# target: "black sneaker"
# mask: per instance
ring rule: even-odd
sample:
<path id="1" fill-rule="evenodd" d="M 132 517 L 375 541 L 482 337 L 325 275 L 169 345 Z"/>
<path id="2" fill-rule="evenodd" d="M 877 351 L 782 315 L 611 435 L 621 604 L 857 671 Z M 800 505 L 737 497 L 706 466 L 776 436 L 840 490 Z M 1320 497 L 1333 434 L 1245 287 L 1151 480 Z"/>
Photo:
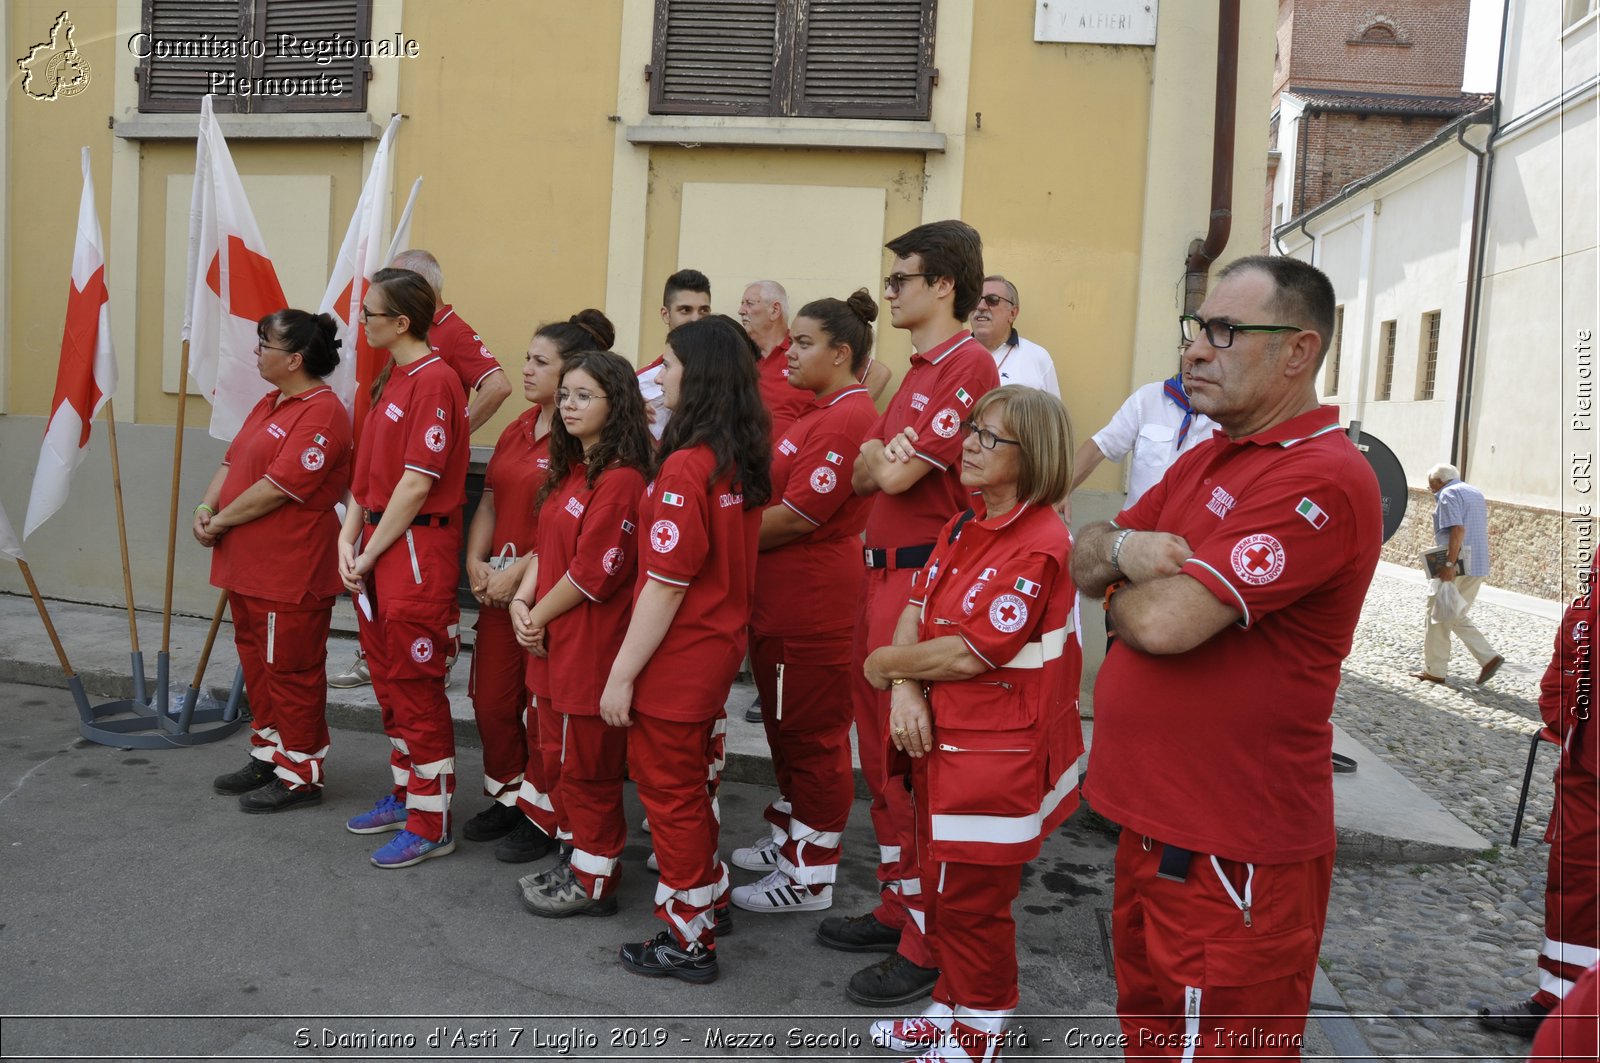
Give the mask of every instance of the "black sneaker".
<path id="1" fill-rule="evenodd" d="M 494 857 L 501 862 L 516 863 L 532 862 L 549 854 L 558 844 L 538 827 L 519 812 L 520 821 L 495 846 Z"/>
<path id="2" fill-rule="evenodd" d="M 289 787 L 280 779 L 274 779 L 271 783 L 240 796 L 239 804 L 242 811 L 255 814 L 270 814 L 305 805 L 320 804 L 322 797 L 321 787 Z"/>
<path id="3" fill-rule="evenodd" d="M 714 914 L 713 935 L 718 938 L 731 934 L 734 929 L 733 919 L 731 913 L 731 905 L 724 904 L 714 908 Z"/>
<path id="4" fill-rule="evenodd" d="M 1477 1016 L 1479 1023 L 1489 1029 L 1529 1038 L 1534 1037 L 1539 1027 L 1549 1013 L 1548 1009 L 1529 999 L 1508 1005 L 1491 1005 L 1478 1008 Z"/>
<path id="5" fill-rule="evenodd" d="M 745 721 L 758 724 L 763 722 L 762 703 L 759 694 L 745 712 Z"/>
<path id="6" fill-rule="evenodd" d="M 515 805 L 505 805 L 495 802 L 463 824 L 462 834 L 467 840 L 477 842 L 497 840 L 512 832 L 519 822 L 527 822 L 526 818 Z"/>
<path id="7" fill-rule="evenodd" d="M 901 932 L 885 925 L 869 913 L 864 915 L 851 917 L 835 916 L 824 919 L 818 927 L 816 935 L 819 942 L 827 947 L 841 951 L 858 952 L 869 951 L 894 952 L 899 944 Z"/>
<path id="8" fill-rule="evenodd" d="M 619 951 L 619 959 L 623 966 L 631 972 L 649 977 L 670 977 L 696 984 L 706 984 L 717 980 L 719 970 L 715 949 L 697 945 L 686 948 L 679 946 L 670 931 L 664 930 L 647 942 L 623 944 Z"/>
<path id="9" fill-rule="evenodd" d="M 213 781 L 213 788 L 216 793 L 227 795 L 238 795 L 248 793 L 265 785 L 275 778 L 275 770 L 271 762 L 251 758 L 247 765 L 240 770 L 216 777 Z"/>
<path id="10" fill-rule="evenodd" d="M 930 995 L 939 976 L 939 969 L 920 967 L 897 953 L 856 973 L 847 985 L 847 996 L 856 1003 L 872 1007 L 887 1007 L 909 1003 Z"/>

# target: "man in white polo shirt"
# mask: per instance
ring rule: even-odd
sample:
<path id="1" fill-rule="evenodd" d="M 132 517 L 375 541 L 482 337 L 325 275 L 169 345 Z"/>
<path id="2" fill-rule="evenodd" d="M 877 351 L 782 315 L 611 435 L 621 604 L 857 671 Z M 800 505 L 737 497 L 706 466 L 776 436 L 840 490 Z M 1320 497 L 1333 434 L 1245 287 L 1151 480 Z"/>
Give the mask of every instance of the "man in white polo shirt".
<path id="1" fill-rule="evenodd" d="M 968 323 L 974 337 L 994 355 L 1001 385 L 1019 384 L 1038 388 L 1060 398 L 1060 391 L 1055 366 L 1048 352 L 1039 345 L 1019 336 L 1014 324 L 1021 308 L 1016 286 L 998 273 L 984 278 L 982 295 Z"/>

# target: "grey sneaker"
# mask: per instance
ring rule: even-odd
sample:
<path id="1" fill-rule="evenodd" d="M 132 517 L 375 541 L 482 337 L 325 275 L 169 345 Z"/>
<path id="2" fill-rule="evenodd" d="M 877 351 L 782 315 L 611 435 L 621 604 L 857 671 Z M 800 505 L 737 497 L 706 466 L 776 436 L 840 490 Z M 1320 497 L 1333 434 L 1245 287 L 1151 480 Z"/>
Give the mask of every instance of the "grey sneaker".
<path id="1" fill-rule="evenodd" d="M 354 688 L 371 684 L 370 672 L 364 655 L 358 651 L 355 659 L 350 668 L 329 678 L 328 685 L 335 688 L 344 689 Z"/>
<path id="2" fill-rule="evenodd" d="M 563 862 L 556 867 L 550 875 L 522 888 L 521 895 L 523 907 L 532 914 L 549 918 L 563 918 L 581 914 L 593 916 L 611 916 L 618 912 L 618 903 L 615 895 L 597 900 L 590 897 L 578 881 L 569 862 Z"/>

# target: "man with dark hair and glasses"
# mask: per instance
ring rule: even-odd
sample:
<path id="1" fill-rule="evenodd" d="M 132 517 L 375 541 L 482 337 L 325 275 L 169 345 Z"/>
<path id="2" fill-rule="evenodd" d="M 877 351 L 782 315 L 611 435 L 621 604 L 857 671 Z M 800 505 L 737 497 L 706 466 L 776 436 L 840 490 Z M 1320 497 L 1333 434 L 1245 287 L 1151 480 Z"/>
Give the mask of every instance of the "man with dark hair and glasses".
<path id="1" fill-rule="evenodd" d="M 924 935 L 922 886 L 917 867 L 913 816 L 906 783 L 911 761 L 888 745 L 889 694 L 873 689 L 862 670 L 869 652 L 892 643 L 895 627 L 910 597 L 912 577 L 928 560 L 941 527 L 968 507 L 968 495 L 959 482 L 962 427 L 980 397 L 999 385 L 993 357 L 962 325 L 977 305 L 983 288 L 982 243 L 977 231 L 963 222 L 950 220 L 923 224 L 886 244 L 895 257 L 883 285 L 893 325 L 909 332 L 914 352 L 899 388 L 861 446 L 853 468 L 852 486 L 857 494 L 874 496 L 864 533 L 866 574 L 852 651 L 852 690 L 861 763 L 872 796 L 871 815 L 879 849 L 880 902 L 871 914 L 825 919 L 817 931 L 821 944 L 844 951 L 884 951 L 891 957 L 854 974 L 846 991 L 853 1001 L 871 1006 L 894 1007 L 929 995 L 938 977 L 937 961 Z"/>
<path id="2" fill-rule="evenodd" d="M 1017 384 L 1035 387 L 1060 399 L 1060 391 L 1055 365 L 1048 351 L 1038 344 L 1021 337 L 1014 325 L 1020 311 L 1020 297 L 1016 286 L 1002 275 L 992 274 L 984 278 L 982 294 L 969 322 L 973 336 L 989 350 L 995 359 L 1002 385 Z"/>
<path id="3" fill-rule="evenodd" d="M 1336 407 L 1319 405 L 1315 383 L 1333 319 L 1333 288 L 1316 268 L 1290 258 L 1249 257 L 1227 266 L 1198 312 L 1184 318 L 1183 380 L 1195 410 L 1213 418 L 1223 430 L 1178 459 L 1166 476 L 1113 521 L 1086 528 L 1073 554 L 1072 572 L 1083 594 L 1102 597 L 1117 634 L 1096 681 L 1097 720 L 1085 792 L 1096 810 L 1121 825 L 1113 901 L 1113 945 L 1119 1014 L 1128 1044 L 1193 1047 L 1196 1055 L 1298 1055 L 1326 914 L 1334 852 L 1330 717 L 1341 671 L 1382 544 L 1381 507 L 1375 476 L 1338 422 Z"/>

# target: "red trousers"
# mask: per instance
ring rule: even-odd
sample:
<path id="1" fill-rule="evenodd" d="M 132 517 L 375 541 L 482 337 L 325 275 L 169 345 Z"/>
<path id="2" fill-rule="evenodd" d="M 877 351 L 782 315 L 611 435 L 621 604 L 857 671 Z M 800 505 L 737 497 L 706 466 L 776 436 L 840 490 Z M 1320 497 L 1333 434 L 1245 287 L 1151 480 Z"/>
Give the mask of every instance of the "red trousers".
<path id="1" fill-rule="evenodd" d="M 808 638 L 751 634 L 750 644 L 751 664 L 763 708 L 763 720 L 779 789 L 779 798 L 764 813 L 780 846 L 779 867 L 797 884 L 818 887 L 835 881 L 841 841 L 854 793 L 849 734 L 853 711 L 850 693 L 850 634 Z"/>
<path id="2" fill-rule="evenodd" d="M 564 718 L 554 710 L 549 698 L 531 696 L 527 713 L 525 761 L 522 780 L 515 799 L 517 806 L 529 820 L 549 837 L 566 839 L 571 837 L 567 817 L 561 802 L 560 785 L 564 741 Z"/>
<path id="3" fill-rule="evenodd" d="M 666 922 L 681 946 L 699 942 L 708 948 L 715 948 L 712 907 L 724 871 L 717 858 L 718 826 L 707 781 L 708 760 L 715 720 L 683 722 L 652 717 L 635 709 L 627 732 L 627 766 L 651 826 L 660 873 L 655 902 L 656 915 Z"/>
<path id="4" fill-rule="evenodd" d="M 923 938 L 924 906 L 917 864 L 914 818 L 903 768 L 891 776 L 890 753 L 897 753 L 888 744 L 889 693 L 873 689 L 863 676 L 863 663 L 872 650 L 891 644 L 895 627 L 909 600 L 914 569 L 871 569 L 865 573 L 862 607 L 854 633 L 849 674 L 857 733 L 857 749 L 864 777 L 872 797 L 870 811 L 879 849 L 880 903 L 872 914 L 885 925 L 902 930 L 899 953 L 920 967 L 935 967 L 932 951 Z"/>
<path id="5" fill-rule="evenodd" d="M 1182 883 L 1157 876 L 1163 845 L 1124 829 L 1116 855 L 1113 909 L 1113 949 L 1119 1013 L 1127 1058 L 1299 1058 L 1327 908 L 1334 853 L 1300 863 L 1250 865 L 1193 854 Z M 1228 889 L 1249 903 L 1248 917 L 1231 895 Z"/>
<path id="6" fill-rule="evenodd" d="M 1586 969 L 1600 961 L 1600 901 L 1596 901 L 1600 885 L 1600 779 L 1573 762 L 1567 751 L 1563 750 L 1555 778 L 1555 803 L 1546 838 L 1550 845 L 1545 903 L 1545 939 L 1538 962 L 1539 988 L 1532 1000 L 1550 1009 L 1566 996 Z"/>
<path id="7" fill-rule="evenodd" d="M 326 719 L 326 648 L 335 597 L 291 603 L 270 601 L 229 591 L 228 600 L 235 631 L 235 642 L 249 697 L 252 719 L 252 757 L 273 764 L 277 778 L 292 788 L 320 788 L 323 784 L 323 763 L 330 742 Z"/>
<path id="8" fill-rule="evenodd" d="M 614 893 L 618 882 L 618 861 L 626 842 L 627 830 L 623 806 L 623 786 L 627 763 L 628 729 L 608 726 L 598 715 L 559 714 L 547 709 L 541 712 L 541 730 L 548 724 L 560 728 L 563 735 L 560 759 L 560 803 L 566 817 L 573 848 L 571 856 L 573 872 L 590 897 L 598 900 Z"/>
<path id="9" fill-rule="evenodd" d="M 445 683 L 447 660 L 457 653 L 459 609 L 456 602 L 459 535 L 454 527 L 412 526 L 379 557 L 366 582 L 374 617 L 370 622 L 358 614 L 359 634 L 381 710 L 383 726 L 392 744 L 391 764 L 396 796 L 404 795 L 408 812 L 406 830 L 425 838 L 439 840 L 450 833 L 449 804 L 454 788 L 454 735 Z M 375 526 L 364 527 L 363 542 L 369 540 Z"/>
<path id="10" fill-rule="evenodd" d="M 530 695 L 524 682 L 527 651 L 517 642 L 508 610 L 489 606 L 480 606 L 468 688 L 483 749 L 484 794 L 501 804 L 513 805 L 522 784 L 527 757 Z"/>

